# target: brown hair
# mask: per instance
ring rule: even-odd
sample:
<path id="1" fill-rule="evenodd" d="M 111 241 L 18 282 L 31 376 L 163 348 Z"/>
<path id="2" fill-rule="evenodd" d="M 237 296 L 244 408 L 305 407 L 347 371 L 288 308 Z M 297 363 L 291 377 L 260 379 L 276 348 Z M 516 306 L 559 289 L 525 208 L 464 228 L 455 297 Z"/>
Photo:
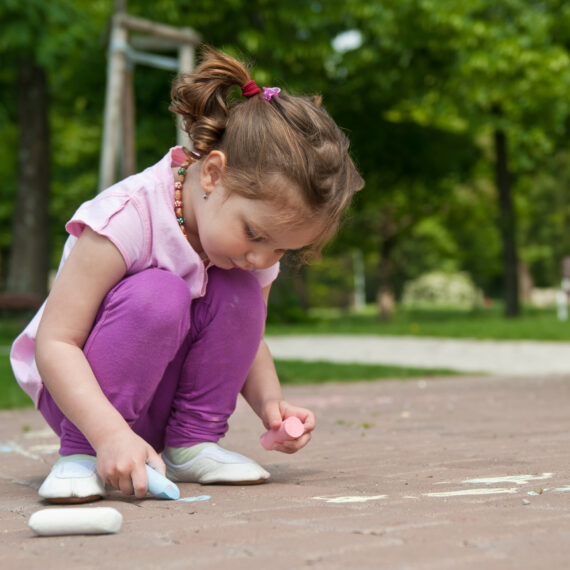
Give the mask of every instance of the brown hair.
<path id="1" fill-rule="evenodd" d="M 252 79 L 244 64 L 227 55 L 206 46 L 202 62 L 193 73 L 178 76 L 173 83 L 170 110 L 182 116 L 184 128 L 193 144 L 193 149 L 203 156 L 216 149 L 222 150 L 227 155 L 223 181 L 227 189 L 250 199 L 281 201 L 289 205 L 301 203 L 309 209 L 310 216 L 322 222 L 323 231 L 311 249 L 318 254 L 326 242 L 334 235 L 343 212 L 349 204 L 354 193 L 362 188 L 363 182 L 348 153 L 349 141 L 326 111 L 320 105 L 320 98 L 291 96 L 281 91 L 279 97 L 266 101 L 261 94 L 238 100 L 229 98 L 230 90 L 236 86 L 241 87 Z M 276 190 L 283 184 L 269 184 L 272 176 L 277 180 L 289 180 L 301 190 L 301 196 L 292 197 L 289 192 Z"/>

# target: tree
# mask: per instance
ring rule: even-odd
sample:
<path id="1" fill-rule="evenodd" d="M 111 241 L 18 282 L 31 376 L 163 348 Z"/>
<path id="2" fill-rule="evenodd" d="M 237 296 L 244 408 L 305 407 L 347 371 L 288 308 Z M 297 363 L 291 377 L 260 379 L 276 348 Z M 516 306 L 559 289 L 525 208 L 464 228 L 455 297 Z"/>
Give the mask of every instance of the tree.
<path id="1" fill-rule="evenodd" d="M 36 295 L 40 298 L 44 296 L 47 288 L 47 276 L 49 265 L 48 219 L 47 209 L 49 189 L 50 138 L 47 114 L 48 107 L 47 80 L 45 71 L 40 65 L 36 54 L 26 39 L 40 32 L 43 9 L 38 2 L 25 5 L 28 12 L 25 16 L 17 5 L 6 4 L 0 18 L 3 23 L 8 25 L 8 37 L 5 52 L 16 64 L 16 93 L 19 136 L 17 159 L 18 163 L 18 176 L 9 266 L 6 288 L 10 292 Z"/>
<path id="2" fill-rule="evenodd" d="M 410 238 L 426 217 L 450 225 L 448 235 L 469 246 L 478 224 L 466 224 L 460 230 L 461 216 L 478 197 L 484 201 L 490 192 L 484 178 L 494 178 L 492 165 L 501 166 L 501 189 L 517 188 L 510 225 L 502 224 L 504 242 L 538 223 L 525 219 L 523 228 L 515 226 L 517 208 L 524 207 L 529 181 L 546 155 L 562 145 L 568 114 L 568 57 L 570 9 L 559 1 L 507 0 L 498 4 L 489 0 L 408 0 L 309 2 L 299 0 L 277 3 L 267 0 L 220 2 L 213 0 L 129 0 L 129 13 L 174 25 L 191 25 L 211 44 L 253 62 L 255 80 L 264 85 L 280 85 L 293 92 L 322 92 L 326 107 L 349 134 L 357 161 L 368 184 L 357 197 L 351 221 L 337 243 L 338 250 L 355 245 L 380 254 L 381 289 L 393 291 L 403 277 L 413 277 L 404 263 L 415 242 Z M 0 69 L 2 95 L 15 85 L 18 53 L 30 53 L 46 75 L 50 98 L 49 123 L 53 136 L 51 156 L 52 196 L 50 204 L 52 238 L 60 243 L 64 239 L 63 224 L 77 205 L 95 194 L 104 90 L 105 42 L 101 40 L 113 5 L 107 1 L 55 0 L 51 2 L 5 0 L 0 8 L 3 31 L 0 52 L 7 64 Z M 150 164 L 174 139 L 174 120 L 168 109 L 168 73 L 147 69 L 136 73 L 139 168 Z M 9 101 L 0 110 L 2 129 L 14 141 L 16 105 Z M 504 273 L 512 278 L 504 288 L 512 292 L 517 249 L 513 239 Z M 7 144 L 0 161 L 4 181 L 15 188 L 15 174 L 9 173 L 10 149 Z M 481 250 L 481 246 L 466 251 L 461 263 L 476 268 L 478 262 L 466 258 Z M 344 32 L 356 39 L 352 46 L 332 41 Z M 507 205 L 499 219 L 508 221 L 511 208 Z M 7 219 L 10 210 L 2 203 L 0 217 Z M 478 217 L 494 210 L 480 207 Z M 5 247 L 6 239 L 2 233 L 0 247 Z"/>
<path id="3" fill-rule="evenodd" d="M 489 132 L 493 134 L 496 171 L 496 180 L 499 196 L 505 283 L 505 303 L 506 315 L 511 317 L 519 315 L 517 226 L 512 194 L 514 179 L 526 176 L 554 149 L 556 141 L 565 129 L 569 111 L 570 59 L 564 47 L 556 42 L 552 32 L 558 17 L 558 6 L 547 7 L 544 3 L 513 0 L 505 3 L 483 2 L 470 4 L 464 20 L 466 41 L 460 52 L 461 56 L 450 92 L 455 96 L 459 113 L 466 118 L 475 134 Z"/>
<path id="4" fill-rule="evenodd" d="M 367 80 L 363 68 L 377 69 L 376 65 L 389 60 L 394 66 L 393 71 L 365 88 L 364 92 L 377 91 L 384 85 L 398 85 L 400 96 L 383 112 L 394 122 L 410 121 L 470 136 L 495 164 L 495 177 L 500 207 L 499 223 L 503 246 L 503 267 L 506 316 L 517 316 L 519 312 L 517 284 L 518 258 L 516 239 L 516 215 L 512 195 L 513 184 L 532 171 L 540 160 L 553 150 L 565 129 L 569 113 L 570 61 L 565 46 L 559 43 L 557 21 L 563 3 L 553 1 L 549 3 L 514 0 L 499 3 L 489 0 L 435 2 L 410 0 L 393 0 L 355 10 L 354 25 L 364 36 L 363 48 L 345 60 L 344 65 L 351 77 L 362 83 Z"/>
<path id="5" fill-rule="evenodd" d="M 360 35 L 362 42 L 353 49 L 335 54 L 330 60 L 328 68 L 332 82 L 329 93 L 335 115 L 350 132 L 358 161 L 367 183 L 362 195 L 357 197 L 356 212 L 353 218 L 354 240 L 365 246 L 377 248 L 379 253 L 379 306 L 381 319 L 390 319 L 397 277 L 405 268 L 397 267 L 396 254 L 401 242 L 409 238 L 415 226 L 422 220 L 446 208 L 450 194 L 457 183 L 467 178 L 478 157 L 477 149 L 470 135 L 446 121 L 432 122 L 415 102 L 430 86 L 433 77 L 442 77 L 450 73 L 454 60 L 453 48 L 447 46 L 444 30 L 428 30 L 422 15 L 412 1 L 371 3 L 353 1 L 345 18 L 345 28 Z M 406 101 L 411 112 L 402 112 L 401 108 Z"/>
<path id="6" fill-rule="evenodd" d="M 6 290 L 13 293 L 32 295 L 40 299 L 46 295 L 48 272 L 51 266 L 50 251 L 51 233 L 49 208 L 51 204 L 50 191 L 54 166 L 52 147 L 53 124 L 58 121 L 57 110 L 61 109 L 68 119 L 73 106 L 73 99 L 86 85 L 79 80 L 82 68 L 78 64 L 88 51 L 81 49 L 87 37 L 97 37 L 92 28 L 97 18 L 86 18 L 77 2 L 70 0 L 58 0 L 48 3 L 38 0 L 33 0 L 23 3 L 12 0 L 5 0 L 0 7 L 0 23 L 3 33 L 0 51 L 5 65 L 2 77 L 5 81 L 1 88 L 16 105 L 7 106 L 5 115 L 0 117 L 7 125 L 15 125 L 18 133 L 17 174 L 13 179 L 13 222 Z M 95 6 L 91 15 L 98 13 Z"/>

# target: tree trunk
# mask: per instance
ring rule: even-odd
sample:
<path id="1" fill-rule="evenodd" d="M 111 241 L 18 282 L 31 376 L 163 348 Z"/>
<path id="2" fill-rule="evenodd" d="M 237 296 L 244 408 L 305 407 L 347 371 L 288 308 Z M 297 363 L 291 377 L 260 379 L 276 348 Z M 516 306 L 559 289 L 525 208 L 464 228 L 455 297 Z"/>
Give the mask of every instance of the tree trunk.
<path id="1" fill-rule="evenodd" d="M 379 288 L 377 296 L 377 301 L 379 312 L 379 316 L 382 321 L 390 321 L 393 316 L 395 300 L 393 281 L 393 269 L 392 252 L 396 242 L 394 238 L 386 238 L 381 241 L 380 251 L 379 274 Z"/>
<path id="2" fill-rule="evenodd" d="M 18 152 L 18 175 L 9 266 L 6 288 L 10 292 L 45 297 L 47 290 L 47 280 L 49 268 L 49 229 L 48 204 L 50 173 L 50 141 L 48 121 L 48 91 L 45 71 L 31 58 L 25 58 L 20 61 L 18 76 L 18 114 L 20 134 Z"/>
<path id="3" fill-rule="evenodd" d="M 299 304 L 302 310 L 303 314 L 307 314 L 310 306 L 309 301 L 306 265 L 301 265 L 298 269 L 292 272 L 292 276 L 293 280 L 294 288 L 299 300 Z"/>
<path id="4" fill-rule="evenodd" d="M 516 242 L 516 216 L 514 211 L 512 199 L 511 182 L 508 167 L 507 142 L 505 132 L 498 128 L 494 133 L 496 157 L 496 180 L 499 193 L 500 215 L 500 226 L 503 249 L 503 259 L 505 310 L 505 317 L 518 317 L 520 313 L 518 278 L 518 260 Z"/>

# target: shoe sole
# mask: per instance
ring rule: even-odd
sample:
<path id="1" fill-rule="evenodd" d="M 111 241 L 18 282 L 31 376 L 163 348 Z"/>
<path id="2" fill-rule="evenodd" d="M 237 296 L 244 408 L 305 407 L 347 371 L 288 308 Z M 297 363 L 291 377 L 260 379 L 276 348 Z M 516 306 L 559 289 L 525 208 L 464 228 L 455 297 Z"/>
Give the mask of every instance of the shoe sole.
<path id="1" fill-rule="evenodd" d="M 261 478 L 257 480 L 237 481 L 222 481 L 204 482 L 200 482 L 201 485 L 218 485 L 241 486 L 247 486 L 263 484 L 269 480 Z"/>
<path id="2" fill-rule="evenodd" d="M 103 496 L 99 495 L 89 495 L 91 496 L 81 497 L 43 498 L 45 501 L 51 504 L 80 504 L 84 503 L 93 502 L 103 499 Z"/>

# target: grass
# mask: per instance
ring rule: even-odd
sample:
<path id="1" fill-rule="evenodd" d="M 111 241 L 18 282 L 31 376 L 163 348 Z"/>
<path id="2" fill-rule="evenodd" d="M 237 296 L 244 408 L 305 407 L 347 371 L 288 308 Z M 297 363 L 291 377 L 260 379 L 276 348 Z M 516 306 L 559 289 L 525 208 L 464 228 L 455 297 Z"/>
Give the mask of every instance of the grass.
<path id="1" fill-rule="evenodd" d="M 323 361 L 316 361 L 310 362 L 298 360 L 275 360 L 276 368 L 282 384 L 314 384 L 330 382 L 347 382 L 369 380 L 392 379 L 406 379 L 422 377 L 459 375 L 462 373 L 448 369 L 418 368 L 383 365 L 347 363 L 334 363 Z"/>
<path id="2" fill-rule="evenodd" d="M 32 400 L 29 397 L 18 385 L 13 375 L 9 360 L 6 346 L 1 346 L 0 351 L 0 409 L 12 409 L 33 406 Z"/>
<path id="3" fill-rule="evenodd" d="M 7 316 L 3 315 L 0 319 L 0 409 L 14 409 L 18 408 L 29 407 L 33 405 L 32 401 L 28 395 L 21 389 L 14 378 L 9 359 L 9 352 L 10 346 L 16 336 L 22 331 L 33 315 L 28 313 L 17 316 L 11 315 Z"/>
<path id="4" fill-rule="evenodd" d="M 508 319 L 503 316 L 501 306 L 497 304 L 490 308 L 482 308 L 471 311 L 450 310 L 424 310 L 408 311 L 398 310 L 391 322 L 383 322 L 378 319 L 375 307 L 368 307 L 359 313 L 343 313 L 337 310 L 315 310 L 311 312 L 307 323 L 291 324 L 267 324 L 267 334 L 274 335 L 301 334 L 363 334 L 460 338 L 513 340 L 570 341 L 570 321 L 558 321 L 555 309 L 541 309 L 525 308 L 521 316 L 515 319 Z"/>

